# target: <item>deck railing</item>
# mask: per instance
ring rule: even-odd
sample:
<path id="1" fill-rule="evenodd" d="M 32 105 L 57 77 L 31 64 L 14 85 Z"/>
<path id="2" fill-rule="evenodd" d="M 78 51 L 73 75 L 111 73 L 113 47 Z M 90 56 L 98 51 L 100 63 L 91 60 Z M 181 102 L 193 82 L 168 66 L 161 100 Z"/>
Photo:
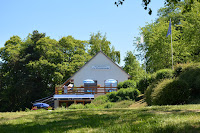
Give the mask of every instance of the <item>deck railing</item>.
<path id="1" fill-rule="evenodd" d="M 75 87 L 69 88 L 68 86 L 68 90 L 64 90 L 64 88 L 60 87 L 56 87 L 55 90 L 55 94 L 105 94 L 113 91 L 117 91 L 117 87 L 101 87 L 96 86 L 92 87 Z"/>

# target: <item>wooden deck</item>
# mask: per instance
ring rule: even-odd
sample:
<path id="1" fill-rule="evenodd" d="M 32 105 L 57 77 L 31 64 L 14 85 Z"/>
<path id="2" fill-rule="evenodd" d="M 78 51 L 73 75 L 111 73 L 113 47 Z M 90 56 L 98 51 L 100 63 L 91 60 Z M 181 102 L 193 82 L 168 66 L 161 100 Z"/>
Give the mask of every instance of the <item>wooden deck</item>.
<path id="1" fill-rule="evenodd" d="M 105 94 L 113 91 L 117 91 L 117 87 L 99 87 L 96 86 L 92 87 L 79 87 L 67 88 L 71 90 L 64 91 L 64 88 L 59 87 L 55 88 L 55 94 Z"/>

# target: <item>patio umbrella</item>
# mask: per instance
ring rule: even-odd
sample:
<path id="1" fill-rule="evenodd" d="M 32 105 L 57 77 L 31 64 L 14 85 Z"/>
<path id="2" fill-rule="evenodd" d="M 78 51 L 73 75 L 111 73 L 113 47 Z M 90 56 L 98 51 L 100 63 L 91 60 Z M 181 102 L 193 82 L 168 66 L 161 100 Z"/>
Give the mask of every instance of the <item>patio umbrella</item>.
<path id="1" fill-rule="evenodd" d="M 49 104 L 43 103 L 36 103 L 32 105 L 35 106 L 36 106 L 40 108 L 44 108 L 49 107 Z"/>
<path id="2" fill-rule="evenodd" d="M 107 84 L 111 84 L 112 83 L 113 84 L 118 82 L 114 79 L 108 79 L 104 82 Z"/>
<path id="3" fill-rule="evenodd" d="M 91 79 L 87 79 L 82 82 L 84 83 L 95 83 L 94 80 Z"/>

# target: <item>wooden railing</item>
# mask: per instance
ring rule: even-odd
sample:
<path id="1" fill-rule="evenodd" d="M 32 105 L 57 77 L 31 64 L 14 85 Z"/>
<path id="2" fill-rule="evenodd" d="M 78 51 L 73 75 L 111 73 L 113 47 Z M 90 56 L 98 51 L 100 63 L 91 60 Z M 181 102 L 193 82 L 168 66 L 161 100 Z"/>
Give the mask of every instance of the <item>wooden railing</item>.
<path id="1" fill-rule="evenodd" d="M 65 90 L 63 89 L 65 88 L 60 87 L 56 87 L 55 90 L 55 94 L 105 94 L 113 91 L 117 91 L 117 87 L 99 87 L 93 86 L 95 87 L 75 87 L 69 88 L 69 86 L 67 91 Z"/>

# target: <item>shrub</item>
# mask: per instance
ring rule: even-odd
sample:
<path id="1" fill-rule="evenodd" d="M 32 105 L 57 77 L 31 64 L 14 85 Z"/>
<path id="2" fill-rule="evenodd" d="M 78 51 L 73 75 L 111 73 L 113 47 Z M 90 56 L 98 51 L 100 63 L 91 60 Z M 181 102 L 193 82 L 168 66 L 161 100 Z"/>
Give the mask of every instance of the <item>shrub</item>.
<path id="1" fill-rule="evenodd" d="M 174 71 L 171 69 L 162 69 L 156 72 L 156 80 L 158 81 L 162 79 L 169 79 L 174 77 Z"/>
<path id="2" fill-rule="evenodd" d="M 132 80 L 127 80 L 123 82 L 123 88 L 135 88 L 136 86 L 136 82 Z"/>
<path id="3" fill-rule="evenodd" d="M 191 89 L 191 95 L 194 96 L 194 97 L 199 95 L 200 93 L 200 79 L 199 81 L 200 75 L 200 63 L 196 63 L 196 64 L 187 65 L 187 67 L 181 69 L 181 72 L 179 77 L 182 81 L 183 80 L 188 83 L 188 84 Z"/>
<path id="4" fill-rule="evenodd" d="M 143 77 L 138 83 L 137 86 L 138 90 L 142 93 L 144 93 L 148 86 L 155 81 L 156 77 L 156 73 L 152 73 L 154 74 L 147 75 L 147 77 Z"/>
<path id="5" fill-rule="evenodd" d="M 91 103 L 89 103 L 85 105 L 85 108 L 91 109 L 94 108 L 92 109 L 96 108 L 95 104 Z"/>
<path id="6" fill-rule="evenodd" d="M 60 107 L 56 108 L 55 109 L 55 110 L 60 111 L 66 110 L 67 109 L 63 106 Z"/>
<path id="7" fill-rule="evenodd" d="M 114 102 L 118 101 L 120 99 L 117 95 L 117 92 L 109 92 L 111 93 L 107 93 L 106 96 L 107 96 L 109 101 Z M 120 88 L 120 90 L 121 90 L 121 89 Z"/>
<path id="8" fill-rule="evenodd" d="M 136 82 L 132 80 L 127 80 L 123 82 L 120 82 L 117 87 L 118 89 L 125 88 L 131 88 L 129 87 L 134 88 L 136 87 Z"/>
<path id="9" fill-rule="evenodd" d="M 185 64 L 178 64 L 174 66 L 174 71 L 175 77 L 178 77 L 182 72 L 186 70 L 186 68 L 190 67 L 191 66 L 195 64 L 191 63 L 187 63 Z"/>
<path id="10" fill-rule="evenodd" d="M 125 89 L 123 88 L 119 90 L 120 91 L 108 93 L 107 95 L 110 101 L 113 102 L 124 100 L 128 100 L 132 99 L 130 100 L 135 100 L 138 96 L 140 93 L 138 89 L 133 88 L 129 88 Z"/>
<path id="11" fill-rule="evenodd" d="M 84 105 L 80 103 L 81 104 L 72 104 L 67 108 L 70 109 L 84 109 L 86 107 Z"/>
<path id="12" fill-rule="evenodd" d="M 188 84 L 182 80 L 178 79 L 165 79 L 156 86 L 152 92 L 151 96 L 152 100 L 152 104 L 155 105 L 171 105 L 187 103 L 190 95 L 190 92 Z"/>
<path id="13" fill-rule="evenodd" d="M 152 105 L 152 99 L 151 94 L 153 93 L 154 89 L 158 84 L 160 82 L 155 82 L 153 83 L 149 86 L 148 87 L 146 91 L 145 92 L 145 100 L 147 104 L 148 105 Z"/>
<path id="14" fill-rule="evenodd" d="M 174 71 L 170 69 L 162 69 L 152 74 L 147 76 L 148 77 L 145 77 L 138 82 L 137 87 L 141 93 L 144 93 L 145 91 L 148 87 L 150 85 L 155 82 L 157 83 L 158 82 L 164 79 L 169 79 L 174 77 Z"/>
<path id="15" fill-rule="evenodd" d="M 118 90 L 119 89 L 123 88 L 123 82 L 119 82 L 117 86 Z"/>
<path id="16" fill-rule="evenodd" d="M 104 108 L 112 108 L 114 104 L 115 103 L 107 102 L 104 106 Z"/>
<path id="17" fill-rule="evenodd" d="M 109 101 L 108 96 L 106 95 L 102 95 L 97 97 L 91 102 L 95 105 L 100 105 L 105 103 Z M 108 94 L 109 94 L 109 93 L 108 92 Z"/>

